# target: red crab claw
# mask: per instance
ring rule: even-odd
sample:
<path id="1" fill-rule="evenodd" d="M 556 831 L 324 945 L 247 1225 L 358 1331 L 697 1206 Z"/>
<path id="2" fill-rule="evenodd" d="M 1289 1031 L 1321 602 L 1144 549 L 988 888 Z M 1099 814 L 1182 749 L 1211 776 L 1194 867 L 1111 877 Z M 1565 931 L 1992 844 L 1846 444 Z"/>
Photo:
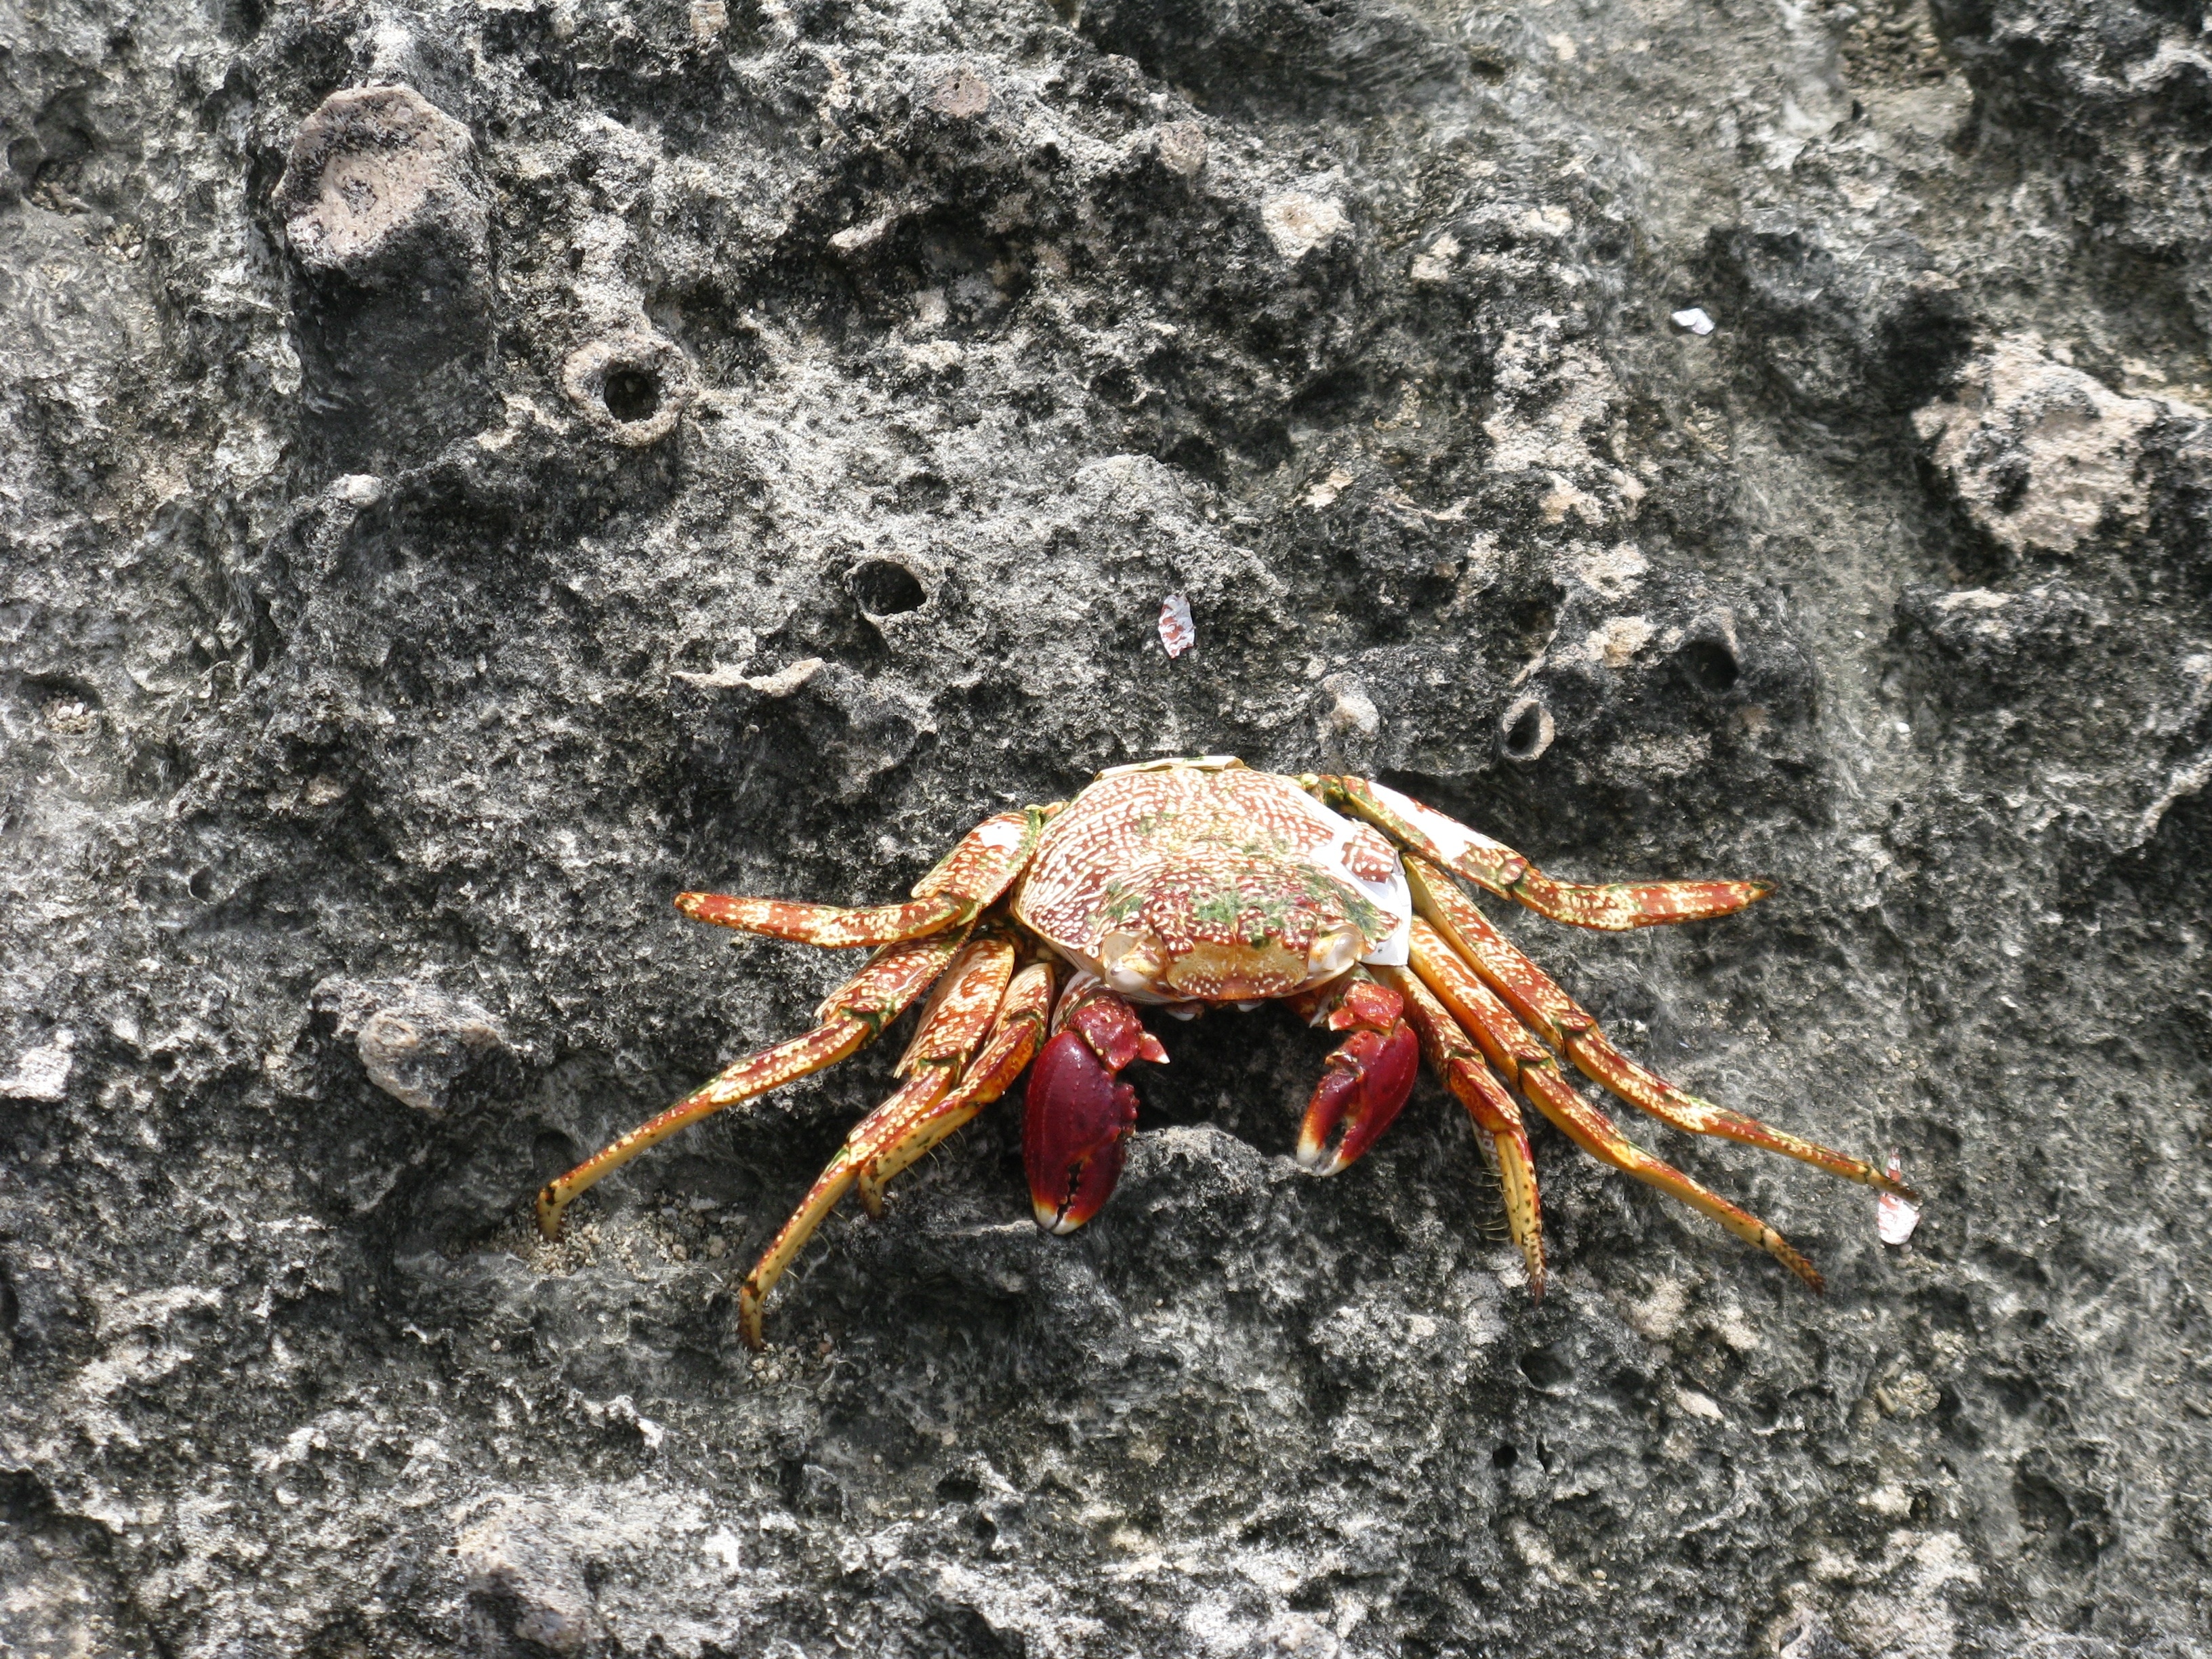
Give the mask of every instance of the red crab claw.
<path id="1" fill-rule="evenodd" d="M 1417 1076 L 1419 1057 L 1419 1039 L 1401 1018 L 1394 1021 L 1387 1033 L 1372 1030 L 1356 1030 L 1331 1054 L 1303 1121 L 1297 1153 L 1298 1164 L 1318 1175 L 1334 1175 L 1357 1160 L 1374 1144 L 1407 1102 Z"/>
<path id="2" fill-rule="evenodd" d="M 1118 1180 L 1138 1114 L 1135 1091 L 1102 1061 L 1080 1031 L 1071 1027 L 1048 1040 L 1035 1062 L 1027 1088 L 1023 1153 L 1036 1221 L 1046 1231 L 1065 1235 L 1083 1225 L 1103 1207 Z"/>

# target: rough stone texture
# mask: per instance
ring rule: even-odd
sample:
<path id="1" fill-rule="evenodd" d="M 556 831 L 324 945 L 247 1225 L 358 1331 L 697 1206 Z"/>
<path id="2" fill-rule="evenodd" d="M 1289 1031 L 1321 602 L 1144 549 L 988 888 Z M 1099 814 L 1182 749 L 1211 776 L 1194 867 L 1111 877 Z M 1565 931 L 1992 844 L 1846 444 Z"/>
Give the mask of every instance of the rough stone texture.
<path id="1" fill-rule="evenodd" d="M 2197 8 L 2051 0 L 1446 7 L 1417 0 L 1127 0 L 948 7 L 927 0 L 529 0 L 398 9 L 71 0 L 0 16 L 0 1650 L 52 1655 L 1470 1655 L 2106 1656 L 2205 1652 L 2212 1518 L 2207 1129 L 2212 732 L 2207 58 Z M 1929 1203 L 1908 1246 L 1880 1245 L 1869 1194 L 1739 1150 L 1645 1137 L 1784 1228 L 1832 1276 L 1821 1302 L 1762 1257 L 1542 1137 L 1555 1285 L 1530 1306 L 1468 1132 L 1430 1089 L 1361 1167 L 1318 1183 L 1286 1157 L 1322 1043 L 1274 1010 L 1170 1030 L 1122 1190 L 1098 1224 L 1056 1242 L 1027 1221 L 1012 1109 L 1000 1109 L 899 1184 L 881 1224 L 840 1217 L 776 1295 L 764 1358 L 736 1344 L 733 1280 L 884 1079 L 891 1050 L 687 1134 L 592 1192 L 556 1248 L 526 1228 L 533 1186 L 740 1051 L 793 1031 L 845 964 L 683 925 L 667 902 L 684 886 L 885 899 L 986 812 L 1069 793 L 1097 767 L 1176 750 L 1372 769 L 1575 876 L 1768 873 L 1781 893 L 1740 919 L 1618 939 L 1510 924 L 1625 1040 L 1698 1091 L 1853 1149 L 1901 1152 Z M 333 254 L 331 155 L 366 186 L 416 182 L 390 234 Z M 1189 596 L 1199 646 L 1170 663 L 1155 629 L 1164 595 Z"/>

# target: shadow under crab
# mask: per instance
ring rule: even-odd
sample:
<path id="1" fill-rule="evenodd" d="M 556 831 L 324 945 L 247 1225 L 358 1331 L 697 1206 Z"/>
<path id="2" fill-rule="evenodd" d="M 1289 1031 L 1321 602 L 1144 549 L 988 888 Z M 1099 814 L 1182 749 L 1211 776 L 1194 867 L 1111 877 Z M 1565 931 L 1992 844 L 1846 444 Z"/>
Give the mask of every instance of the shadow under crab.
<path id="1" fill-rule="evenodd" d="M 811 1031 L 748 1057 L 542 1189 L 537 1218 L 549 1239 L 579 1194 L 651 1146 L 703 1117 L 849 1057 L 928 992 L 894 1093 L 854 1129 L 747 1277 L 740 1294 L 741 1334 L 759 1348 L 766 1295 L 823 1218 L 856 1186 L 870 1213 L 880 1214 L 884 1185 L 1030 1072 L 1023 1153 L 1038 1225 L 1064 1234 L 1090 1220 L 1111 1196 L 1138 1115 L 1134 1090 L 1118 1075 L 1133 1060 L 1168 1058 L 1136 1011 L 1149 1005 L 1188 1018 L 1209 1006 L 1285 1000 L 1314 1024 L 1346 1035 L 1328 1058 L 1300 1128 L 1297 1161 L 1320 1176 L 1341 1171 L 1371 1146 L 1406 1103 L 1424 1057 L 1463 1106 L 1499 1175 L 1508 1224 L 1540 1297 L 1546 1273 L 1537 1179 L 1518 1100 L 1525 1100 L 1589 1154 L 1689 1204 L 1821 1289 L 1818 1270 L 1766 1224 L 1632 1143 L 1566 1079 L 1560 1058 L 1614 1095 L 1675 1128 L 1758 1146 L 1908 1200 L 1912 1191 L 1874 1166 L 1686 1093 L 1620 1053 L 1589 1015 L 1489 922 L 1460 884 L 1462 880 L 1565 924 L 1607 931 L 1725 915 L 1766 895 L 1765 884 L 1739 880 L 1581 885 L 1553 882 L 1516 852 L 1384 786 L 1356 777 L 1274 775 L 1224 757 L 1154 762 L 1108 770 L 1068 802 L 993 816 L 968 834 L 900 904 L 859 908 L 690 892 L 675 901 L 688 917 L 823 947 L 877 946 L 868 965 L 822 1003 Z"/>

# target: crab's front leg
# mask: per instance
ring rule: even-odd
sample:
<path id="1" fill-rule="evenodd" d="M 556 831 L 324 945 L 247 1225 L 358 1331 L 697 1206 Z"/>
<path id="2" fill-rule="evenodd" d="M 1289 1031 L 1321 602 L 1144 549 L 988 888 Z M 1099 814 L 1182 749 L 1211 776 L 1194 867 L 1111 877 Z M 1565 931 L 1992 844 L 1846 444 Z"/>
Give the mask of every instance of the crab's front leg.
<path id="1" fill-rule="evenodd" d="M 686 917 L 758 934 L 830 948 L 884 945 L 950 931 L 972 921 L 1013 884 L 1034 852 L 1042 827 L 1054 809 L 1034 807 L 996 815 L 975 827 L 912 889 L 911 902 L 852 908 L 776 899 L 688 891 L 678 896 L 675 905 Z"/>
<path id="2" fill-rule="evenodd" d="M 1302 1123 L 1297 1156 L 1300 1165 L 1322 1176 L 1339 1173 L 1370 1149 L 1406 1103 L 1417 1077 L 1420 1050 L 1416 1033 L 1405 1019 L 1404 1000 L 1399 994 L 1357 968 L 1320 990 L 1293 999 L 1293 1006 L 1315 1024 L 1350 1034 L 1329 1056 Z"/>
<path id="3" fill-rule="evenodd" d="M 1136 1058 L 1166 1064 L 1166 1051 L 1142 1025 L 1132 1004 L 1089 974 L 1079 974 L 1070 983 L 1054 1017 L 1054 1033 L 1038 1054 L 1028 1084 L 1024 1131 L 1024 1158 L 1037 1224 L 1054 1235 L 1072 1232 L 1092 1218 L 1106 1202 L 1118 1180 L 1138 1112 L 1135 1091 L 1117 1074 Z"/>

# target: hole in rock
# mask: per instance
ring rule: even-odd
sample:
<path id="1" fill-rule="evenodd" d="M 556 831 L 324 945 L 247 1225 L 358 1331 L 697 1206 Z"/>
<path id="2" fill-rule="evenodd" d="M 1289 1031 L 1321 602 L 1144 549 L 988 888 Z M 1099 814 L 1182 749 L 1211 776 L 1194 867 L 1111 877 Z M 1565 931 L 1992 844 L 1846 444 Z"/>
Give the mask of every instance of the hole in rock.
<path id="1" fill-rule="evenodd" d="M 648 419 L 660 408 L 660 392 L 657 378 L 647 370 L 625 366 L 610 368 L 603 380 L 602 399 L 609 413 L 617 420 L 628 424 Z"/>
<path id="2" fill-rule="evenodd" d="M 204 902 L 211 898 L 215 891 L 215 881 L 211 870 L 204 867 L 192 872 L 186 883 L 188 891 L 194 899 Z"/>
<path id="3" fill-rule="evenodd" d="M 1711 692 L 1725 692 L 1733 687 L 1741 678 L 1741 665 L 1734 652 L 1724 640 L 1707 638 L 1692 640 L 1685 644 L 1680 654 L 1686 671 L 1695 684 Z"/>
<path id="4" fill-rule="evenodd" d="M 1497 1446 L 1493 1451 L 1491 1460 L 1494 1467 L 1501 1470 L 1509 1469 L 1516 1462 L 1519 1455 L 1516 1446 L 1506 1442 Z"/>
<path id="5" fill-rule="evenodd" d="M 935 1485 L 934 1494 L 940 1502 L 960 1504 L 974 1503 L 981 1494 L 981 1486 L 971 1474 L 956 1470 L 942 1477 Z"/>
<path id="6" fill-rule="evenodd" d="M 862 611 L 872 617 L 892 616 L 915 611 L 926 604 L 928 595 L 920 580 L 903 566 L 890 560 L 872 560 L 856 568 L 851 578 L 851 589 Z"/>
<path id="7" fill-rule="evenodd" d="M 1576 1374 L 1564 1344 L 1555 1343 L 1531 1350 L 1522 1355 L 1519 1362 L 1521 1369 L 1533 1384 L 1540 1389 L 1554 1389 L 1571 1382 Z"/>
<path id="8" fill-rule="evenodd" d="M 1507 710 L 1500 724 L 1500 745 L 1505 758 L 1519 763 L 1533 762 L 1551 746 L 1556 729 L 1549 711 L 1535 697 L 1522 698 Z"/>

